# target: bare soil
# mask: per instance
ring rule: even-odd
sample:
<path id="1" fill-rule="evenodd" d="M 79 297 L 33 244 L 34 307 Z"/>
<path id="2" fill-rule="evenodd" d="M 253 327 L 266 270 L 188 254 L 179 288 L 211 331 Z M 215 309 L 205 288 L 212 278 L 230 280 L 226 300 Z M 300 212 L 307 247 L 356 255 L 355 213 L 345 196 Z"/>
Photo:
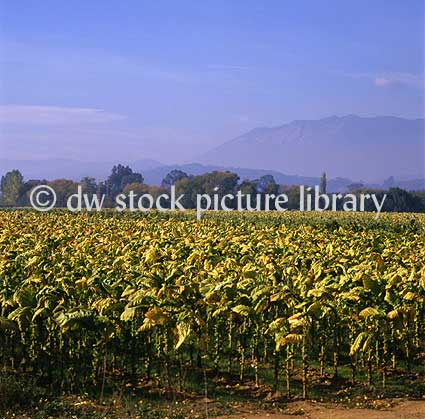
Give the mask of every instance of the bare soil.
<path id="1" fill-rule="evenodd" d="M 375 409 L 359 408 L 347 408 L 338 404 L 311 402 L 293 402 L 281 413 L 275 414 L 264 412 L 242 412 L 236 415 L 228 416 L 221 416 L 216 419 L 293 419 L 297 416 L 306 419 L 425 419 L 425 401 L 400 401 L 392 400 L 377 404 Z"/>

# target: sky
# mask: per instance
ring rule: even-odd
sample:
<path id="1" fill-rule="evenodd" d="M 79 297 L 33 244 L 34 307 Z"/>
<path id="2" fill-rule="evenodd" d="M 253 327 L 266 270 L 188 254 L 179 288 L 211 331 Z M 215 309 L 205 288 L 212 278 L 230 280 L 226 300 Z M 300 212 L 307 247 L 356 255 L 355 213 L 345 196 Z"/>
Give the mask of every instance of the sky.
<path id="1" fill-rule="evenodd" d="M 194 160 L 205 151 L 259 126 L 275 126 L 297 119 L 316 119 L 333 115 L 357 114 L 363 116 L 390 115 L 412 118 L 424 117 L 424 4 L 422 0 L 323 1 L 193 0 L 58 1 L 50 0 L 21 2 L 0 0 L 0 158 L 19 159 L 67 158 L 86 161 L 137 160 L 149 158 L 165 163 L 180 163 Z"/>

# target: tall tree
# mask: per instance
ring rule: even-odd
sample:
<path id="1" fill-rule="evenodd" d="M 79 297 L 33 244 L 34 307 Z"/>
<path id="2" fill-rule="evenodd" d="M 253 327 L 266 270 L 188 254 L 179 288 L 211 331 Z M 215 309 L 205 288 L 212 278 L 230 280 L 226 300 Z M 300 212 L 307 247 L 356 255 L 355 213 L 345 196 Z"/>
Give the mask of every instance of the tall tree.
<path id="1" fill-rule="evenodd" d="M 199 194 L 207 194 L 211 196 L 215 193 L 221 197 L 227 194 L 235 193 L 239 178 L 237 174 L 228 171 L 224 172 L 215 171 L 213 172 L 207 173 L 197 176 L 192 176 L 178 180 L 175 185 L 177 194 L 185 194 L 182 200 L 182 204 L 187 208 L 195 208 L 196 204 L 196 196 Z"/>
<path id="2" fill-rule="evenodd" d="M 68 198 L 72 195 L 76 193 L 78 189 L 78 183 L 68 179 L 57 179 L 52 181 L 47 184 L 53 188 L 56 194 L 57 199 L 56 203 L 56 207 L 66 207 Z"/>
<path id="3" fill-rule="evenodd" d="M 108 178 L 106 182 L 107 192 L 109 196 L 115 196 L 123 190 L 126 185 L 133 183 L 143 183 L 144 179 L 142 174 L 134 172 L 129 166 L 124 166 L 119 164 L 114 166 L 113 166 L 111 174 Z"/>
<path id="4" fill-rule="evenodd" d="M 320 185 L 319 190 L 321 194 L 326 194 L 327 190 L 327 181 L 326 174 L 324 171 L 321 176 L 320 183 Z"/>
<path id="5" fill-rule="evenodd" d="M 187 178 L 188 176 L 185 172 L 177 169 L 173 169 L 175 170 L 170 171 L 164 178 L 161 183 L 161 187 L 164 188 L 169 188 L 173 185 L 178 181 L 182 179 Z"/>
<path id="6" fill-rule="evenodd" d="M 4 175 L 1 179 L 1 189 L 2 197 L 1 201 L 3 205 L 8 206 L 14 206 L 18 205 L 19 198 L 23 190 L 24 183 L 23 181 L 23 177 L 19 170 L 12 170 Z"/>
<path id="7" fill-rule="evenodd" d="M 271 175 L 264 175 L 257 181 L 256 182 L 256 188 L 258 193 L 268 193 L 272 194 L 277 192 L 278 186 L 273 176 Z"/>
<path id="8" fill-rule="evenodd" d="M 95 194 L 97 190 L 97 186 L 96 179 L 92 177 L 86 176 L 81 179 L 80 183 L 85 194 L 86 193 L 91 194 Z"/>

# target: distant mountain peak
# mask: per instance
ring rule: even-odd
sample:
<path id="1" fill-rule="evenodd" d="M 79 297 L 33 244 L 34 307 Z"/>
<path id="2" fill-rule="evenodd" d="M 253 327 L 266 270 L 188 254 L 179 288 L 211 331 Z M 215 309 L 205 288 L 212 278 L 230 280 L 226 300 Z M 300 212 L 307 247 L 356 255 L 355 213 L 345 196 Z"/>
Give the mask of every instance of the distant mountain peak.
<path id="1" fill-rule="evenodd" d="M 376 179 L 387 177 L 391 175 L 402 176 L 413 171 L 424 172 L 424 119 L 409 119 L 391 116 L 376 116 L 366 117 L 350 114 L 342 116 L 335 115 L 315 120 L 297 120 L 274 127 L 258 127 L 211 150 L 198 158 L 201 163 L 240 167 L 251 167 L 256 169 L 275 170 L 286 173 L 295 173 L 305 176 L 315 176 L 326 170 L 332 177 L 340 176 L 353 178 Z"/>

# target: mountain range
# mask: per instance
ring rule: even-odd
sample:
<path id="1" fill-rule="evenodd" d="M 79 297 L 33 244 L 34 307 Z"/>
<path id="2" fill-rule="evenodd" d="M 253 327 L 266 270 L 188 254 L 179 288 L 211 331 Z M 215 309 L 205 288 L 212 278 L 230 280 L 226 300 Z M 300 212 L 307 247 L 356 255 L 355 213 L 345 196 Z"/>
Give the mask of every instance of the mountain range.
<path id="1" fill-rule="evenodd" d="M 32 160 L 10 160 L 0 159 L 0 175 L 14 169 L 19 169 L 26 180 L 33 179 L 44 179 L 51 180 L 61 178 L 71 179 L 77 181 L 87 175 L 103 181 L 109 175 L 114 164 L 128 164 L 134 171 L 143 173 L 144 182 L 150 185 L 160 185 L 163 178 L 172 170 L 179 169 L 190 175 L 200 175 L 204 173 L 215 171 L 230 171 L 238 174 L 241 180 L 254 180 L 268 174 L 272 175 L 277 183 L 287 185 L 318 185 L 320 180 L 319 176 L 313 177 L 284 174 L 278 171 L 260 169 L 240 168 L 228 166 L 204 165 L 197 163 L 193 163 L 178 165 L 165 165 L 150 159 L 128 162 L 84 162 L 64 159 Z M 345 190 L 349 184 L 361 183 L 370 188 L 384 188 L 390 186 L 397 186 L 407 190 L 425 190 L 425 179 L 412 176 L 406 176 L 401 178 L 391 179 L 391 184 L 379 183 L 369 183 L 361 181 L 354 181 L 349 178 L 336 177 L 328 179 L 328 192 L 337 192 Z"/>
<path id="2" fill-rule="evenodd" d="M 270 128 L 257 128 L 219 146 L 196 158 L 197 163 L 190 163 L 178 165 L 165 165 L 155 160 L 145 159 L 128 162 L 84 162 L 67 159 L 27 160 L 14 160 L 0 159 L 0 174 L 18 168 L 26 179 L 49 179 L 66 178 L 78 180 L 85 176 L 90 176 L 100 180 L 106 179 L 115 163 L 128 164 L 134 171 L 142 172 L 146 183 L 158 186 L 167 173 L 174 169 L 180 169 L 191 175 L 196 175 L 217 170 L 227 170 L 237 173 L 241 179 L 256 179 L 267 174 L 273 175 L 277 183 L 289 185 L 318 184 L 321 173 L 325 171 L 328 175 L 328 190 L 332 192 L 344 190 L 350 183 L 362 183 L 371 187 L 398 186 L 408 190 L 425 189 L 424 156 L 424 119 L 407 119 L 387 116 L 369 118 L 350 115 L 342 117 L 330 117 L 318 120 L 301 120 Z"/>
<path id="3" fill-rule="evenodd" d="M 424 132 L 425 128 L 424 119 L 408 119 L 390 116 L 372 117 L 362 117 L 354 115 L 340 117 L 334 116 L 317 120 L 298 120 L 280 126 L 256 128 L 201 155 L 196 161 L 205 164 L 219 164 L 223 166 L 262 168 L 306 176 L 317 175 L 324 171 L 332 177 L 340 176 L 371 181 L 392 176 L 399 177 L 413 174 L 416 177 L 424 178 Z"/>

